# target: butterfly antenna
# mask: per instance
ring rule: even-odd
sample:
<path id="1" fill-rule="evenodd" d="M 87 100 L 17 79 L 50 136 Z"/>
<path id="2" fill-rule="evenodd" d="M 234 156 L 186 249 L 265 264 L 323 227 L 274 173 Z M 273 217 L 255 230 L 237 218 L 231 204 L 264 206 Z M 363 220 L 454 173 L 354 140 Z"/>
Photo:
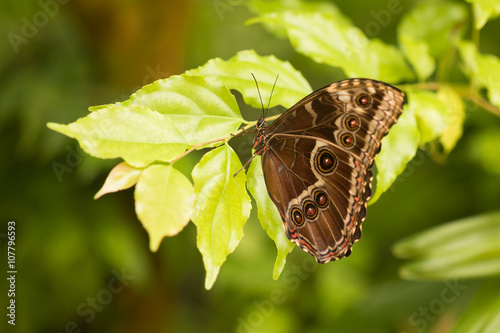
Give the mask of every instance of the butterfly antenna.
<path id="1" fill-rule="evenodd" d="M 271 92 L 268 103 L 266 111 L 265 118 L 267 115 L 267 111 L 269 110 L 272 96 L 279 77 L 279 73 L 278 73 L 274 82 Z"/>
<path id="2" fill-rule="evenodd" d="M 257 89 L 259 97 L 261 104 L 263 117 L 265 117 L 264 113 L 265 113 L 263 102 L 260 91 L 257 80 L 254 74 L 252 72 L 251 74 L 255 82 Z"/>

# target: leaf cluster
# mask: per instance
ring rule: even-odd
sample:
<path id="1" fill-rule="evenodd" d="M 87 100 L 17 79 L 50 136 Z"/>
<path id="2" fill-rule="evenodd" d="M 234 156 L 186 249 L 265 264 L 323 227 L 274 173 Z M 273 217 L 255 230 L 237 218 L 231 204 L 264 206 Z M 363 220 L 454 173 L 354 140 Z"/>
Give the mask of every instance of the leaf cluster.
<path id="1" fill-rule="evenodd" d="M 150 250 L 156 251 L 164 237 L 177 235 L 191 220 L 197 227 L 197 245 L 202 255 L 207 274 L 205 288 L 211 289 L 226 258 L 235 249 L 243 236 L 243 227 L 250 215 L 251 201 L 248 190 L 257 203 L 259 220 L 268 234 L 276 243 L 278 254 L 272 276 L 277 280 L 294 245 L 285 238 L 278 212 L 267 195 L 259 157 L 253 160 L 248 171 L 235 174 L 243 165 L 229 142 L 233 137 L 254 127 L 256 122 L 243 119 L 232 90 L 240 92 L 245 103 L 255 108 L 262 107 L 251 73 L 257 77 L 261 95 L 268 99 L 279 74 L 270 105 L 289 107 L 313 90 L 301 73 L 288 62 L 273 56 L 262 56 L 251 50 L 244 50 L 227 60 L 216 58 L 199 67 L 142 87 L 126 101 L 90 108 L 90 114 L 68 125 L 49 123 L 51 129 L 78 140 L 83 150 L 92 156 L 103 159 L 119 158 L 124 160 L 113 169 L 96 197 L 135 186 L 135 207 L 137 215 L 150 237 Z M 376 160 L 376 190 L 370 204 L 374 203 L 393 183 L 420 149 L 440 162 L 449 155 L 462 135 L 468 101 L 499 116 L 500 100 L 500 60 L 497 56 L 480 53 L 477 40 L 467 39 L 468 29 L 472 29 L 471 35 L 476 35 L 486 22 L 500 13 L 498 3 L 473 1 L 474 19 L 473 25 L 465 3 L 447 1 L 418 3 L 404 15 L 397 28 L 397 45 L 388 44 L 377 38 L 370 38 L 336 7 L 329 3 L 314 4 L 297 2 L 285 10 L 280 1 L 250 1 L 247 6 L 257 14 L 246 24 L 260 24 L 278 38 L 287 38 L 296 52 L 324 65 L 339 68 L 349 77 L 367 77 L 398 85 L 407 95 L 408 101 L 402 116 L 382 143 L 383 148 Z M 422 246 L 422 240 L 441 239 L 454 230 L 445 229 L 396 245 L 395 254 L 406 257 L 423 256 L 422 260 L 404 267 L 402 276 L 412 278 L 444 278 L 466 272 L 480 264 L 479 277 L 498 273 L 498 262 L 480 252 L 497 253 L 499 248 L 489 243 L 483 247 L 476 247 L 475 256 L 470 258 L 455 256 L 446 259 L 453 269 L 447 270 L 441 261 L 442 253 L 451 253 L 468 233 L 456 231 L 449 244 L 430 243 Z M 192 181 L 176 167 L 176 163 L 193 151 L 210 148 L 191 171 Z M 498 215 L 485 217 L 476 239 L 488 234 Z M 461 80 L 454 80 L 459 67 Z M 433 267 L 443 268 L 441 275 Z"/>

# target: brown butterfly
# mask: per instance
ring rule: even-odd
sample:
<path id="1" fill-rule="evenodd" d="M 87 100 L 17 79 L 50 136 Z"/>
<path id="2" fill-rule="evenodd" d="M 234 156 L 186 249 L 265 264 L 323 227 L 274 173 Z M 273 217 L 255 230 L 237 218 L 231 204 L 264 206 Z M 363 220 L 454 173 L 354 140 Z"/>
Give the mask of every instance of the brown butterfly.
<path id="1" fill-rule="evenodd" d="M 371 196 L 372 168 L 375 157 L 381 149 L 381 140 L 402 113 L 405 97 L 404 93 L 389 84 L 369 79 L 348 79 L 331 84 L 312 93 L 295 104 L 268 127 L 263 117 L 257 123 L 258 132 L 254 140 L 255 155 L 261 155 L 264 177 L 269 194 L 280 213 L 287 237 L 322 264 L 351 255 L 352 244 L 360 239 L 362 223 L 366 216 L 367 202 Z"/>

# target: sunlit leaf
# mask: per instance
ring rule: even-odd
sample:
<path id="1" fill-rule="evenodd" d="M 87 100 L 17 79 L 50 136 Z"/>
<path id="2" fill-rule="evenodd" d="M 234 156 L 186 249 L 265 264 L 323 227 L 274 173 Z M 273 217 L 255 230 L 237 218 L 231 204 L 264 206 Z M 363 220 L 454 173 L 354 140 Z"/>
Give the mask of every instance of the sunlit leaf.
<path id="1" fill-rule="evenodd" d="M 474 297 L 471 303 L 461 317 L 452 333 L 468 333 L 472 332 L 491 333 L 497 333 L 500 326 L 500 289 L 497 287 L 500 286 L 500 279 L 499 277 L 485 281 Z"/>
<path id="2" fill-rule="evenodd" d="M 496 0 L 465 0 L 473 4 L 474 18 L 475 27 L 480 30 L 486 23 L 488 21 L 500 15 L 500 1 Z"/>
<path id="3" fill-rule="evenodd" d="M 283 229 L 283 224 L 279 212 L 269 196 L 264 178 L 260 156 L 257 156 L 252 162 L 248 171 L 248 189 L 256 201 L 258 210 L 258 216 L 262 226 L 266 231 L 270 238 L 274 240 L 278 251 L 278 255 L 275 264 L 273 274 L 273 279 L 278 279 L 283 269 L 286 262 L 286 256 L 293 250 L 294 244 L 288 240 Z"/>
<path id="4" fill-rule="evenodd" d="M 315 12 L 319 12 L 331 14 L 335 14 L 340 13 L 338 9 L 334 4 L 327 2 L 322 1 L 316 2 L 308 2 L 301 0 L 249 0 L 244 4 L 248 7 L 254 12 L 261 14 L 276 12 L 289 11 Z"/>
<path id="5" fill-rule="evenodd" d="M 424 81 L 434 72 L 436 65 L 434 58 L 430 54 L 428 45 L 424 41 L 420 39 L 416 39 L 412 36 L 408 35 L 400 35 L 399 38 L 399 43 L 408 60 L 412 65 L 420 81 Z"/>
<path id="6" fill-rule="evenodd" d="M 143 106 L 160 113 L 170 119 L 187 144 L 192 145 L 202 144 L 212 140 L 222 138 L 235 131 L 243 121 L 238 106 L 234 97 L 227 88 L 220 84 L 199 76 L 182 75 L 180 76 L 172 76 L 167 79 L 158 80 L 142 88 L 132 95 L 129 100 L 117 104 L 122 106 L 135 105 Z"/>
<path id="7" fill-rule="evenodd" d="M 320 12 L 324 14 L 341 15 L 340 10 L 332 3 L 323 1 L 317 2 L 308 2 L 301 0 L 248 0 L 245 4 L 251 11 L 259 15 L 261 15 L 276 12 L 290 11 L 311 12 Z M 286 38 L 286 30 L 283 26 L 272 25 L 264 23 L 266 28 L 277 37 L 282 38 Z"/>
<path id="8" fill-rule="evenodd" d="M 420 135 L 417 127 L 416 112 L 414 104 L 410 100 L 409 104 L 405 106 L 404 110 L 397 123 L 391 129 L 388 135 L 382 141 L 382 147 L 381 151 L 375 160 L 377 169 L 376 180 L 376 190 L 369 204 L 375 203 L 378 199 L 391 185 L 402 172 L 405 168 L 407 163 L 411 161 L 416 154 L 420 141 Z"/>
<path id="9" fill-rule="evenodd" d="M 241 92 L 246 103 L 256 108 L 261 108 L 261 103 L 256 85 L 251 74 L 255 74 L 264 103 L 266 107 L 273 87 L 278 74 L 279 76 L 271 100 L 270 107 L 278 105 L 289 107 L 313 90 L 299 71 L 292 67 L 289 62 L 280 60 L 274 56 L 261 56 L 252 50 L 239 51 L 236 56 L 228 60 L 217 58 L 211 59 L 205 64 L 186 73 L 193 75 L 202 75 L 223 84 L 230 89 L 234 89 Z"/>
<path id="10" fill-rule="evenodd" d="M 171 119 L 159 113 L 138 105 L 132 105 L 127 107 L 111 106 L 95 111 L 71 124 L 67 125 L 48 123 L 49 128 L 78 140 L 83 150 L 92 156 L 105 159 L 121 157 L 129 164 L 135 167 L 144 167 L 155 161 L 168 161 L 183 153 L 187 146 L 185 140 Z"/>
<path id="11" fill-rule="evenodd" d="M 447 126 L 449 119 L 449 111 L 446 104 L 443 102 L 435 92 L 425 90 L 423 91 L 407 91 L 408 95 L 408 99 L 410 102 L 410 106 L 415 112 L 415 117 L 416 115 L 418 129 L 420 133 L 420 144 L 422 144 L 435 140 L 443 133 Z"/>
<path id="12" fill-rule="evenodd" d="M 402 81 L 406 79 L 408 80 L 413 79 L 413 74 L 410 70 L 400 50 L 394 46 L 385 43 L 378 39 L 371 39 L 368 48 L 377 57 L 376 62 L 379 69 L 379 79 L 393 83 Z"/>
<path id="13" fill-rule="evenodd" d="M 228 254 L 234 251 L 243 236 L 243 226 L 249 216 L 251 208 L 251 203 L 245 187 L 246 177 L 244 172 L 240 172 L 237 176 L 233 176 L 242 166 L 237 156 L 228 144 L 208 152 L 195 167 L 192 173 L 196 195 L 195 210 L 192 219 L 198 229 L 197 245 L 202 255 L 207 274 L 205 282 L 205 288 L 210 289 L 216 280 L 218 273 Z"/>
<path id="14" fill-rule="evenodd" d="M 419 3 L 413 7 L 410 11 L 405 14 L 398 27 L 398 39 L 404 53 L 416 71 L 420 80 L 424 81 L 432 74 L 435 68 L 435 62 L 434 58 L 439 58 L 453 45 L 453 41 L 461 35 L 461 28 L 465 23 L 467 19 L 467 9 L 463 4 L 454 2 L 444 1 L 440 2 L 425 2 Z"/>
<path id="15" fill-rule="evenodd" d="M 156 81 L 138 90 L 129 100 L 109 105 L 91 107 L 91 114 L 68 125 L 48 123 L 49 128 L 77 139 L 84 150 L 95 157 L 104 158 L 122 158 L 133 167 L 144 167 L 155 161 L 170 161 L 179 156 L 190 146 L 208 143 L 220 144 L 212 141 L 226 137 L 237 129 L 243 121 L 234 97 L 225 86 L 198 76 L 182 75 Z"/>
<path id="16" fill-rule="evenodd" d="M 470 77 L 477 89 L 484 88 L 488 89 L 488 96 L 491 103 L 500 108 L 500 60 L 497 56 L 486 54 L 481 54 L 473 43 L 462 41 L 459 45 L 460 54 L 465 65 L 465 70 L 469 77 Z"/>
<path id="17" fill-rule="evenodd" d="M 407 279 L 426 279 L 437 280 L 451 278 L 475 278 L 500 274 L 500 244 L 497 239 L 500 234 L 500 212 L 475 216 L 432 228 L 411 236 L 396 243 L 393 248 L 394 255 L 400 258 L 413 259 L 401 268 L 400 275 Z"/>
<path id="18" fill-rule="evenodd" d="M 305 55 L 320 63 L 342 68 L 348 77 L 367 77 L 392 82 L 396 82 L 412 78 L 413 74 L 404 61 L 402 54 L 396 49 L 388 45 L 382 47 L 383 43 L 379 41 L 369 40 L 361 30 L 356 27 L 340 12 L 331 13 L 309 12 L 302 13 L 296 12 L 282 12 L 265 14 L 250 20 L 251 23 L 264 23 L 284 27 L 292 45 L 296 51 Z M 398 66 L 399 72 L 395 71 L 386 65 L 388 59 Z"/>
<path id="19" fill-rule="evenodd" d="M 121 162 L 112 169 L 107 178 L 102 188 L 95 195 L 94 199 L 97 199 L 106 194 L 130 188 L 136 184 L 141 174 L 142 170 L 135 168 L 131 166 L 125 162 Z"/>
<path id="20" fill-rule="evenodd" d="M 444 151 L 447 155 L 454 148 L 458 140 L 461 138 L 463 130 L 463 124 L 465 120 L 465 106 L 461 97 L 455 90 L 447 86 L 444 86 L 438 90 L 438 98 L 443 101 L 447 108 L 449 114 L 448 117 L 448 122 L 446 127 L 442 133 L 439 139 L 444 149 Z"/>
<path id="21" fill-rule="evenodd" d="M 193 211 L 194 203 L 194 193 L 193 186 L 189 180 L 179 171 L 175 169 L 172 165 L 155 164 L 150 166 L 143 171 L 135 188 L 135 209 L 138 217 L 149 234 L 151 251 L 156 251 L 165 236 L 173 236 L 179 233 L 189 222 Z"/>

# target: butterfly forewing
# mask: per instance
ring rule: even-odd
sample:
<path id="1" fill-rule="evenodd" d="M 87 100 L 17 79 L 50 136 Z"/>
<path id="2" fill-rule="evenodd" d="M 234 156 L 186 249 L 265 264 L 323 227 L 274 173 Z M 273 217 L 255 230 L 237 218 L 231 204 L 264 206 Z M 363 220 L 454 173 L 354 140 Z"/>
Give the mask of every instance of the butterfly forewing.
<path id="1" fill-rule="evenodd" d="M 361 225 L 366 216 L 366 204 L 371 195 L 372 167 L 374 158 L 379 151 L 381 141 L 402 112 L 405 96 L 400 90 L 382 82 L 366 79 L 351 79 L 337 82 L 314 92 L 300 101 L 281 116 L 269 127 L 262 126 L 255 140 L 256 154 L 261 154 L 265 181 L 271 198 L 281 213 L 287 237 L 322 263 L 339 259 L 350 254 L 352 245 L 361 237 Z"/>

